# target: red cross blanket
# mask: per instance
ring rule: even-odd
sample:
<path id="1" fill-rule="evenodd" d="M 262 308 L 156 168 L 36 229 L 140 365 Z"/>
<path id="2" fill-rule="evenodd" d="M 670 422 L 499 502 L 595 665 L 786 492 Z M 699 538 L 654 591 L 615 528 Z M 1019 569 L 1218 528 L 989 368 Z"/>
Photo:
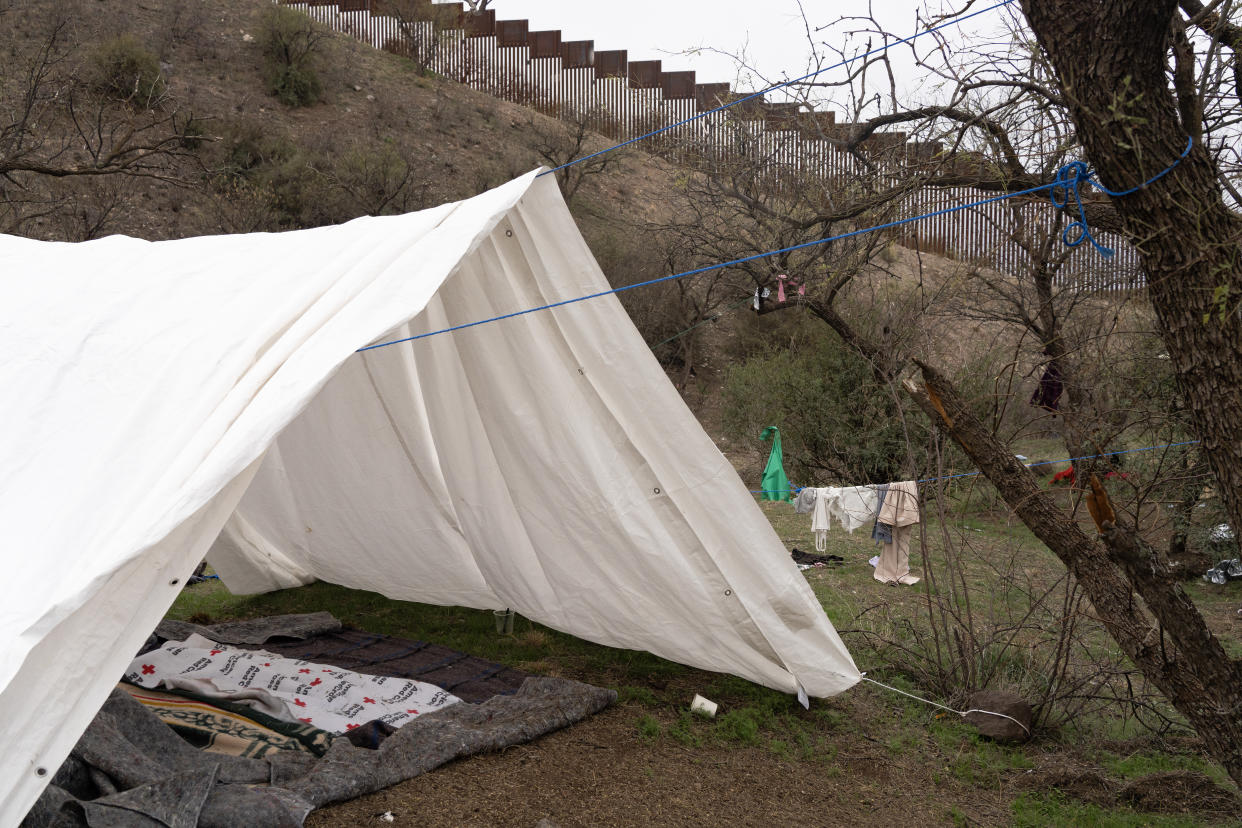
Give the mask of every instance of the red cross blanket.
<path id="1" fill-rule="evenodd" d="M 307 723 L 338 734 L 378 719 L 397 728 L 421 714 L 443 708 L 460 700 L 436 686 L 412 680 L 361 674 L 326 665 L 287 658 L 259 650 L 238 649 L 193 634 L 185 642 L 169 641 L 162 648 L 143 654 L 132 662 L 124 680 L 143 687 L 182 689 L 247 705 L 282 720 Z"/>

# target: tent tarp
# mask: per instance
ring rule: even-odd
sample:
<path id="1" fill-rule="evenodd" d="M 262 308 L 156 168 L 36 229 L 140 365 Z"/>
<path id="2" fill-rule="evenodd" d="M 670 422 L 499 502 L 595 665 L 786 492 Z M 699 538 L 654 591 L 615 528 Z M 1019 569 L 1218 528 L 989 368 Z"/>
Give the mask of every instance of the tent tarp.
<path id="1" fill-rule="evenodd" d="M 289 233 L 206 237 L 154 243 L 118 236 L 76 245 L 0 236 L 0 542 L 6 569 L 0 593 L 0 825 L 18 821 L 101 705 L 115 681 L 205 553 L 233 591 L 256 593 L 322 579 L 403 599 L 486 608 L 512 607 L 528 618 L 603 644 L 646 650 L 686 664 L 735 674 L 784 691 L 829 696 L 854 685 L 860 675 L 808 586 L 734 471 L 686 408 L 613 295 L 359 354 L 359 347 L 608 289 L 551 178 L 531 174 L 469 200 L 417 213 Z"/>

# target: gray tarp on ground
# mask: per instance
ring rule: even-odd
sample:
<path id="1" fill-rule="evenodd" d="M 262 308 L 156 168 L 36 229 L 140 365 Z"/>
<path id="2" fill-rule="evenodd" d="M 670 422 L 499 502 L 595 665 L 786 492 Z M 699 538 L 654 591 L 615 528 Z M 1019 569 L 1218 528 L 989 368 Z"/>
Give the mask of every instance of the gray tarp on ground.
<path id="1" fill-rule="evenodd" d="M 23 823 L 23 828 L 50 826 L 200 826 L 204 828 L 233 828 L 240 825 L 299 826 L 313 808 L 367 794 L 424 773 L 457 758 L 525 742 L 597 713 L 615 700 L 615 692 L 564 679 L 532 677 L 512 696 L 497 696 L 481 704 L 461 703 L 420 717 L 385 739 L 375 751 L 357 747 L 339 738 L 322 758 L 286 750 L 258 760 L 202 752 L 190 746 L 123 690 L 115 691 Z"/>
<path id="2" fill-rule="evenodd" d="M 530 677 L 514 695 L 496 696 L 479 704 L 461 703 L 421 716 L 389 736 L 375 749 L 360 748 L 339 738 L 321 759 L 301 752 L 279 751 L 258 760 L 204 752 L 192 747 L 125 691 L 116 689 L 23 822 L 21 828 L 143 826 L 178 828 L 233 828 L 240 825 L 300 826 L 312 809 L 370 793 L 424 773 L 457 758 L 528 741 L 597 713 L 615 700 L 616 692 L 565 679 Z M 312 633 L 294 631 L 283 619 L 272 619 L 277 624 L 261 623 L 249 632 L 262 636 L 271 628 L 289 630 L 278 634 L 296 637 Z M 220 627 L 198 628 L 218 637 Z"/>

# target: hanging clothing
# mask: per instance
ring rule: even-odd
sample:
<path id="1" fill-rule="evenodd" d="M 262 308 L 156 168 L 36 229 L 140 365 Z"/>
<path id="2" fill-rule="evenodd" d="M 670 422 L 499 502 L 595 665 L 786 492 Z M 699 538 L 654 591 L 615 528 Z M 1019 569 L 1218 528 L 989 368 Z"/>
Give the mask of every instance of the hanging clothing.
<path id="1" fill-rule="evenodd" d="M 875 523 L 873 527 L 872 537 L 878 544 L 892 542 L 892 527 L 879 521 L 879 514 L 883 509 L 883 505 L 886 499 L 889 488 L 889 483 L 877 485 L 877 514 Z"/>
<path id="2" fill-rule="evenodd" d="M 873 575 L 875 579 L 884 583 L 896 583 L 906 585 L 912 585 L 922 580 L 917 576 L 910 574 L 909 565 L 909 550 L 912 533 L 912 525 L 892 528 L 892 542 L 884 544 L 883 549 Z"/>
<path id="3" fill-rule="evenodd" d="M 914 481 L 905 481 L 888 485 L 882 506 L 878 509 L 876 530 L 881 526 L 890 527 L 890 539 L 884 543 L 880 558 L 873 575 L 876 580 L 886 583 L 914 584 L 921 580 L 916 576 L 911 575 L 909 569 L 909 548 L 912 526 L 920 521 L 917 486 Z"/>
<path id="4" fill-rule="evenodd" d="M 876 518 L 879 510 L 877 487 L 872 484 L 862 486 L 844 487 L 836 490 L 835 501 L 830 508 L 831 515 L 850 533 Z"/>
<path id="5" fill-rule="evenodd" d="M 1040 380 L 1037 388 L 1029 401 L 1030 405 L 1042 408 L 1055 414 L 1059 409 L 1059 401 L 1064 389 L 1064 386 L 1061 373 L 1055 363 L 1049 362 Z"/>
<path id="6" fill-rule="evenodd" d="M 811 507 L 812 517 L 812 530 L 815 535 L 816 550 L 821 552 L 826 549 L 827 534 L 834 520 L 851 533 L 876 517 L 879 506 L 877 491 L 874 485 L 849 487 L 822 487 L 811 490 L 814 494 L 804 497 Z M 803 502 L 804 495 L 800 493 L 794 509 L 799 510 L 799 503 Z"/>
<path id="7" fill-rule="evenodd" d="M 765 441 L 771 438 L 772 442 L 772 448 L 761 481 L 761 500 L 788 501 L 792 499 L 789 482 L 784 470 L 781 443 L 779 429 L 775 426 L 768 426 L 762 433 L 760 439 Z"/>
<path id="8" fill-rule="evenodd" d="M 787 303 L 786 284 L 792 289 L 796 287 L 799 297 L 805 297 L 805 285 L 798 277 L 791 277 L 785 274 L 781 274 L 776 277 L 778 281 L 778 287 L 777 300 L 779 304 Z"/>
<path id="9" fill-rule="evenodd" d="M 805 487 L 799 491 L 794 500 L 795 513 L 800 514 L 808 514 L 812 512 L 816 498 L 818 489 L 809 487 Z"/>
<path id="10" fill-rule="evenodd" d="M 831 509 L 837 490 L 833 487 L 823 487 L 815 489 L 815 497 L 812 514 L 812 529 L 814 536 L 816 552 L 822 552 L 826 551 L 827 532 L 831 527 Z"/>
<path id="11" fill-rule="evenodd" d="M 879 522 L 894 527 L 900 527 L 914 524 L 920 521 L 917 486 L 914 480 L 888 484 L 888 490 L 883 505 L 879 510 L 877 516 Z"/>

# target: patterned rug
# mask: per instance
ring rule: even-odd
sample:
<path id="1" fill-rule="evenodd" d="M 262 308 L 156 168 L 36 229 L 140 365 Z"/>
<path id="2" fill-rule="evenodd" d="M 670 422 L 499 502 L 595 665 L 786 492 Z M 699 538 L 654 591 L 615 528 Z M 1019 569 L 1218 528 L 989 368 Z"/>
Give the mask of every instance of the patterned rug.
<path id="1" fill-rule="evenodd" d="M 304 751 L 321 757 L 336 737 L 332 733 L 301 723 L 292 723 L 273 718 L 253 709 L 183 692 L 174 693 L 141 687 L 122 681 L 117 685 L 193 746 L 212 752 L 233 756 L 258 758 L 277 750 Z"/>

